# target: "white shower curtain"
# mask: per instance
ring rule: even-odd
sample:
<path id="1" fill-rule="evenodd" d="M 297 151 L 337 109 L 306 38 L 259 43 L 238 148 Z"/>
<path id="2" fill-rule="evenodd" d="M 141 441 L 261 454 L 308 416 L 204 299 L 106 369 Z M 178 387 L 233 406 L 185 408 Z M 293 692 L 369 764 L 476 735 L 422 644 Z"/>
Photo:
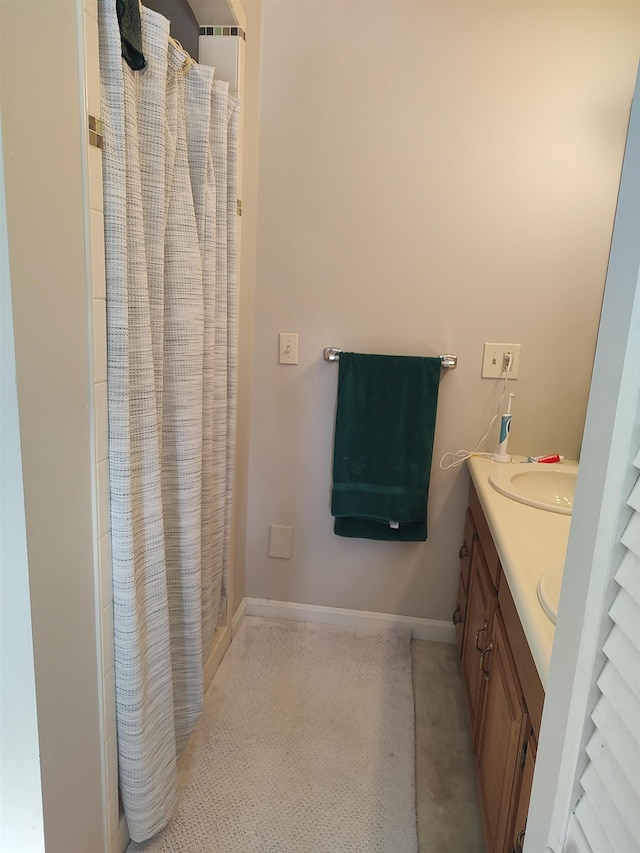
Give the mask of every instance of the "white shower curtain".
<path id="1" fill-rule="evenodd" d="M 104 198 L 107 293 L 109 436 L 117 726 L 120 789 L 131 838 L 143 842 L 164 827 L 174 812 L 177 795 L 176 758 L 196 724 L 203 702 L 203 669 L 226 598 L 235 433 L 237 306 L 235 218 L 237 190 L 237 101 L 228 94 L 228 84 L 213 80 L 213 69 L 186 62 L 186 55 L 169 37 L 169 21 L 149 10 L 142 8 L 143 49 L 148 65 L 143 73 L 131 71 L 122 58 L 114 0 L 100 0 L 100 55 L 104 136 Z"/>

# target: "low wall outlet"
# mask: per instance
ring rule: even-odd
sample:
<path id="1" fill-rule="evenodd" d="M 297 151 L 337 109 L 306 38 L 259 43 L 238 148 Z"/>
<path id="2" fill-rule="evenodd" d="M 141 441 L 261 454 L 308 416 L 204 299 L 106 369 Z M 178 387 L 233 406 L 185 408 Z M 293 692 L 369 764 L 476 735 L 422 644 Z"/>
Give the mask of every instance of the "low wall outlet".
<path id="1" fill-rule="evenodd" d="M 282 559 L 291 559 L 292 547 L 292 538 L 293 528 L 288 526 L 274 525 L 270 525 L 269 540 L 269 556 Z"/>
<path id="2" fill-rule="evenodd" d="M 512 343 L 485 343 L 483 356 L 482 373 L 482 378 L 505 378 L 507 374 L 507 369 L 509 362 L 509 355 L 511 355 L 511 366 L 508 373 L 509 379 L 513 380 L 518 378 L 521 345 Z"/>
<path id="3" fill-rule="evenodd" d="M 298 333 L 279 333 L 279 364 L 298 364 Z"/>

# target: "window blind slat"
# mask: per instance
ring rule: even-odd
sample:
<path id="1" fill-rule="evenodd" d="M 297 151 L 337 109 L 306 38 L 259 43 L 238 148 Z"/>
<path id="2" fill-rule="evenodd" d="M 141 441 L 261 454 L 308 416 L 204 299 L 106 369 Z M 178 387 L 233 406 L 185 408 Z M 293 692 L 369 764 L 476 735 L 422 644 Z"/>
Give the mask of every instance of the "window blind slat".
<path id="1" fill-rule="evenodd" d="M 640 700 L 629 687 L 627 683 L 612 663 L 607 661 L 597 682 L 598 687 L 618 713 L 629 730 L 638 734 L 637 729 L 640 724 Z"/>
<path id="2" fill-rule="evenodd" d="M 582 786 L 595 813 L 601 828 L 613 850 L 617 853 L 631 853 L 635 850 L 633 836 L 628 832 L 627 828 L 621 820 L 612 791 L 608 791 L 601 778 L 597 773 L 594 764 L 589 764 L 582 777 Z M 600 853 L 596 848 L 593 853 Z"/>
<path id="3" fill-rule="evenodd" d="M 636 482 L 627 501 L 628 505 L 638 512 L 640 512 L 640 477 Z"/>
<path id="4" fill-rule="evenodd" d="M 631 551 L 633 552 L 635 556 L 640 557 L 640 513 L 634 512 L 633 516 L 631 517 L 621 538 L 622 543 Z"/>
<path id="5" fill-rule="evenodd" d="M 628 664 L 630 666 L 637 662 L 640 651 L 640 610 L 631 597 L 627 594 L 625 590 L 620 589 L 609 611 L 610 616 L 616 625 L 623 633 L 633 647 L 635 654 L 629 659 Z"/>
<path id="6" fill-rule="evenodd" d="M 636 652 L 632 644 L 621 631 L 617 630 L 610 633 L 603 647 L 604 653 L 613 663 L 621 676 L 636 696 L 640 699 L 640 688 L 637 677 L 639 662 L 629 667 L 629 661 L 637 661 Z"/>
<path id="7" fill-rule="evenodd" d="M 633 837 L 640 838 L 640 796 L 632 787 L 626 784 L 620 784 L 620 777 L 618 765 L 611 755 L 597 729 L 592 736 L 586 748 L 587 753 L 591 760 L 591 766 L 597 774 L 612 800 L 617 814 L 617 819 L 625 824 L 627 832 Z"/>
<path id="8" fill-rule="evenodd" d="M 636 557 L 631 551 L 627 551 L 615 576 L 616 581 L 636 603 L 640 608 L 640 558 Z"/>
<path id="9" fill-rule="evenodd" d="M 596 810 L 593 807 L 590 798 L 585 794 L 577 805 L 575 813 L 592 850 L 595 853 L 621 853 L 613 848 L 598 819 Z"/>
<path id="10" fill-rule="evenodd" d="M 601 696 L 591 716 L 593 721 L 620 767 L 621 772 L 624 776 L 627 784 L 633 785 L 637 783 L 638 768 L 640 768 L 640 746 L 632 733 L 627 727 L 605 696 Z"/>

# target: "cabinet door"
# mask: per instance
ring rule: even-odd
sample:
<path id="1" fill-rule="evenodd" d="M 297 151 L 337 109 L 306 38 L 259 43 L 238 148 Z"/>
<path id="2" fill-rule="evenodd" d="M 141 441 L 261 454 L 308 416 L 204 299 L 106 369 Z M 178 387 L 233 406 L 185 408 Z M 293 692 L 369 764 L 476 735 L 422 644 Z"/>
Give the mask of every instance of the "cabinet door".
<path id="1" fill-rule="evenodd" d="M 512 846 L 508 853 L 523 853 L 525 830 L 533 781 L 536 753 L 536 742 L 532 733 L 528 742 L 523 770 L 519 797 L 515 811 L 515 815 Z"/>
<path id="2" fill-rule="evenodd" d="M 478 755 L 478 778 L 489 852 L 494 853 L 512 853 L 513 826 L 522 772 L 522 761 L 523 749 L 532 727 L 527 716 L 517 675 L 505 633 L 501 615 L 498 610 L 494 619 L 491 651 L 484 656 L 482 677 L 486 682 Z"/>
<path id="3" fill-rule="evenodd" d="M 474 529 L 470 512 L 467 508 L 463 537 L 463 542 L 459 550 L 460 568 L 460 574 L 465 594 L 468 594 L 468 589 L 471 559 L 474 542 Z"/>
<path id="4" fill-rule="evenodd" d="M 462 575 L 460 575 L 459 580 L 456 604 L 452 619 L 455 627 L 456 639 L 460 656 L 462 653 L 462 647 L 465 623 L 466 609 L 467 600 L 464 588 Z"/>
<path id="5" fill-rule="evenodd" d="M 459 550 L 460 572 L 456 605 L 452 618 L 455 627 L 456 639 L 460 656 L 462 656 L 462 651 L 468 595 L 469 591 L 469 580 L 471 557 L 474 544 L 474 528 L 469 510 L 467 510 L 462 544 Z"/>
<path id="6" fill-rule="evenodd" d="M 481 707 L 484 685 L 481 668 L 481 651 L 488 646 L 495 599 L 494 593 L 489 581 L 487 569 L 480 544 L 476 541 L 473 549 L 469 583 L 469 591 L 466 614 L 466 626 L 463 639 L 462 662 L 462 670 L 470 714 L 475 754 L 476 753 L 479 712 Z"/>

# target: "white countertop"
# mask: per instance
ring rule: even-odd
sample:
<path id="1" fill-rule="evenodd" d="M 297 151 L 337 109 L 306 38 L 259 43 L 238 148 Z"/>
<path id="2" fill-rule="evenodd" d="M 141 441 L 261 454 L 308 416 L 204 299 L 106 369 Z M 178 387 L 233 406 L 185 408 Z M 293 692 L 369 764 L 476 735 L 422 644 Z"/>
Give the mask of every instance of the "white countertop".
<path id="1" fill-rule="evenodd" d="M 488 481 L 494 467 L 503 465 L 488 458 L 472 457 L 469 461 L 469 470 L 493 538 L 507 582 L 520 618 L 542 683 L 545 688 L 549 669 L 555 626 L 542 609 L 537 596 L 537 584 L 542 574 L 553 565 L 564 562 L 571 520 L 570 516 L 531 507 L 499 494 Z M 570 466 L 575 467 L 576 463 L 566 462 Z"/>

